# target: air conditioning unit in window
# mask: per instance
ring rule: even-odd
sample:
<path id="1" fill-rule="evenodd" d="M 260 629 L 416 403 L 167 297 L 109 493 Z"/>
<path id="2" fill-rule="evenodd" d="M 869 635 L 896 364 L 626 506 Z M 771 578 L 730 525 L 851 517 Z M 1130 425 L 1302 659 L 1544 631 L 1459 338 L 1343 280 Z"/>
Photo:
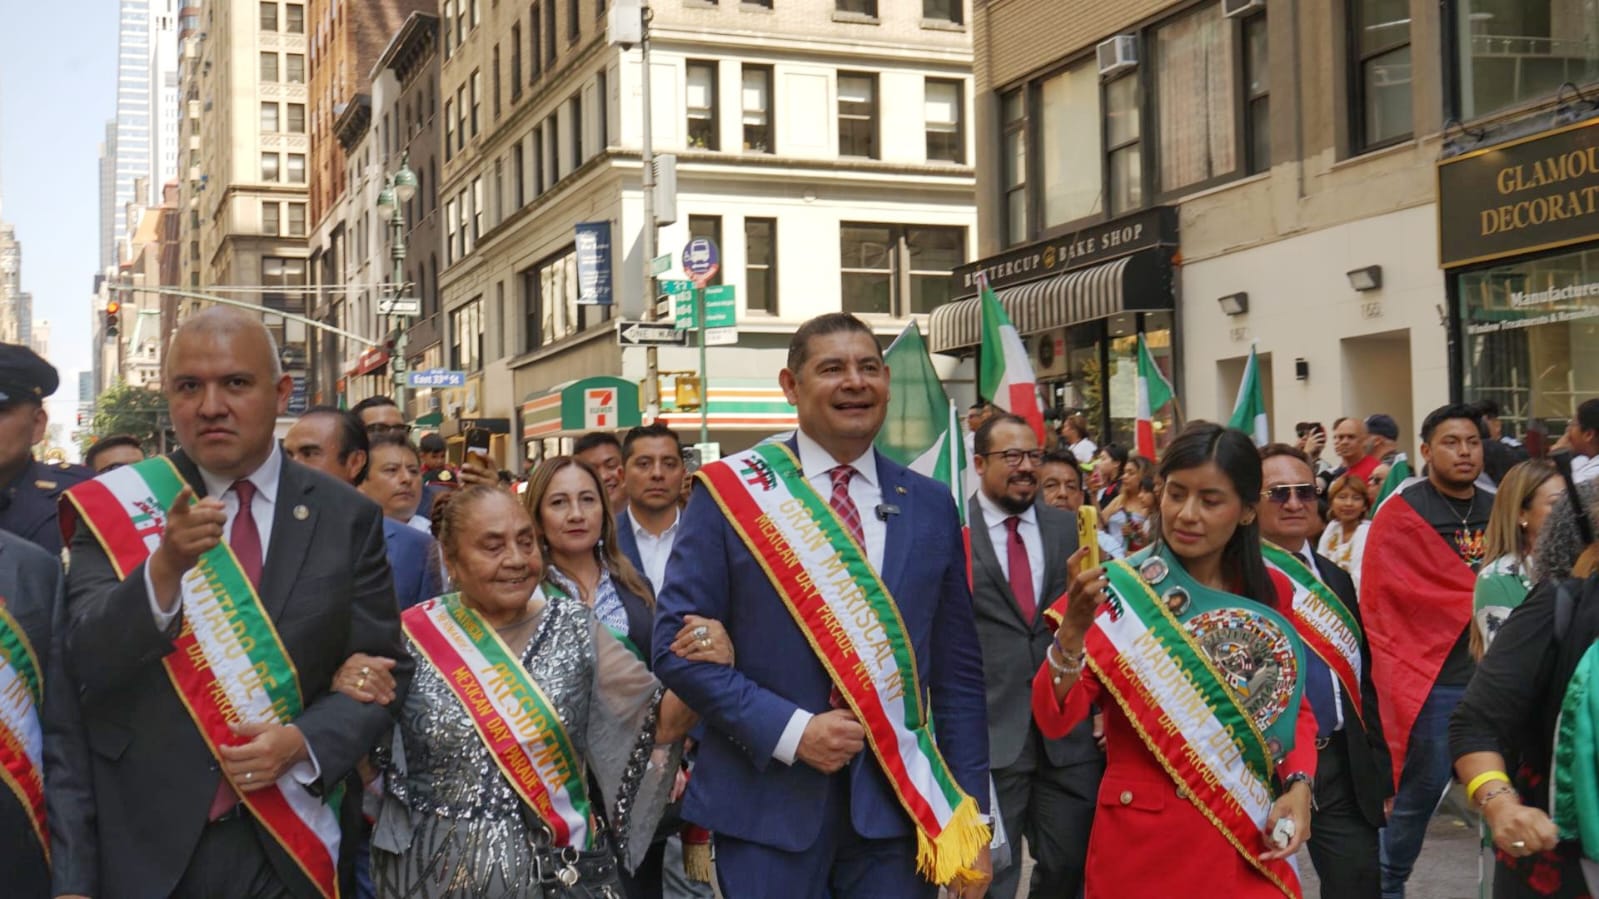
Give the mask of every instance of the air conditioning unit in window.
<path id="1" fill-rule="evenodd" d="M 1223 12 L 1225 17 L 1241 17 L 1266 8 L 1266 0 L 1223 0 Z"/>
<path id="2" fill-rule="evenodd" d="M 1138 63 L 1136 35 L 1118 35 L 1098 43 L 1096 50 L 1099 74 L 1103 77 L 1109 77 L 1137 67 Z"/>

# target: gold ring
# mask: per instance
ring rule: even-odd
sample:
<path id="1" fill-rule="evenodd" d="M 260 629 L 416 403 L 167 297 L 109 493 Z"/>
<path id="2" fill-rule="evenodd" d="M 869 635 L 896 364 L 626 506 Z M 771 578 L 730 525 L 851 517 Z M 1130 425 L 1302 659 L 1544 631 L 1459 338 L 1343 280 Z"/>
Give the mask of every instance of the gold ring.
<path id="1" fill-rule="evenodd" d="M 356 687 L 359 691 L 359 689 L 363 689 L 365 684 L 367 680 L 367 676 L 364 672 L 359 679 Z"/>

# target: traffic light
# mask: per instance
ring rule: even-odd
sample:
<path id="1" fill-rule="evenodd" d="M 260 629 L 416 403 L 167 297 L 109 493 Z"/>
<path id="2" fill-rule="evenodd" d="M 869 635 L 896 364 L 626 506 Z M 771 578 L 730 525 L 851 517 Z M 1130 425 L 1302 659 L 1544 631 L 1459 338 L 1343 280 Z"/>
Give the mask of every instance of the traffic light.
<path id="1" fill-rule="evenodd" d="M 119 301 L 109 300 L 106 306 L 105 334 L 107 338 L 113 338 L 119 335 L 119 316 L 121 305 Z"/>

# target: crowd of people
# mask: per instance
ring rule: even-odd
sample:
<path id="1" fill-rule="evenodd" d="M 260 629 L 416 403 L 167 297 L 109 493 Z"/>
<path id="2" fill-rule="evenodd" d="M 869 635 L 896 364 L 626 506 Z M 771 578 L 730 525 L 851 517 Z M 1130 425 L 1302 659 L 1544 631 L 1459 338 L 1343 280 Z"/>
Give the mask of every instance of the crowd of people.
<path id="1" fill-rule="evenodd" d="M 1402 897 L 1433 812 L 1453 780 L 1480 810 L 1496 850 L 1495 896 L 1587 896 L 1599 844 L 1599 555 L 1592 538 L 1599 506 L 1599 399 L 1581 403 L 1553 458 L 1505 438 L 1495 408 L 1447 404 L 1424 418 L 1413 465 L 1393 417 L 1341 418 L 1328 429 L 1305 421 L 1295 443 L 1263 446 L 1225 426 L 1192 421 L 1150 459 L 1094 436 L 1083 414 L 1067 415 L 1053 434 L 987 403 L 971 408 L 964 521 L 951 490 L 878 452 L 891 378 L 872 330 L 849 314 L 822 315 L 798 328 L 779 379 L 799 428 L 691 472 L 679 437 L 660 424 L 585 435 L 520 481 L 411 428 L 391 399 L 306 410 L 277 438 L 291 388 L 268 332 L 251 317 L 220 308 L 192 316 L 175 332 L 162 377 L 179 451 L 149 457 L 139 439 L 112 435 L 88 449 L 85 469 L 33 461 L 56 372 L 25 348 L 0 345 L 0 677 L 0 843 L 9 894 L 27 897 L 711 897 L 852 897 L 1301 896 L 1300 849 L 1306 849 L 1326 897 Z"/>

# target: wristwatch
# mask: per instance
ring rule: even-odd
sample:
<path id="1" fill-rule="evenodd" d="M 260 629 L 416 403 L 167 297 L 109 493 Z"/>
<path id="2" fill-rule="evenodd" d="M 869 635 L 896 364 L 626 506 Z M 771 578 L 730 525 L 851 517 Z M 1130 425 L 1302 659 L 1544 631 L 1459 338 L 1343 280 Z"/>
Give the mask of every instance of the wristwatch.
<path id="1" fill-rule="evenodd" d="M 1282 792 L 1285 796 L 1296 783 L 1305 783 L 1309 789 L 1312 812 L 1318 810 L 1314 792 L 1315 786 L 1313 777 L 1304 771 L 1298 771 L 1287 775 L 1282 780 Z"/>

